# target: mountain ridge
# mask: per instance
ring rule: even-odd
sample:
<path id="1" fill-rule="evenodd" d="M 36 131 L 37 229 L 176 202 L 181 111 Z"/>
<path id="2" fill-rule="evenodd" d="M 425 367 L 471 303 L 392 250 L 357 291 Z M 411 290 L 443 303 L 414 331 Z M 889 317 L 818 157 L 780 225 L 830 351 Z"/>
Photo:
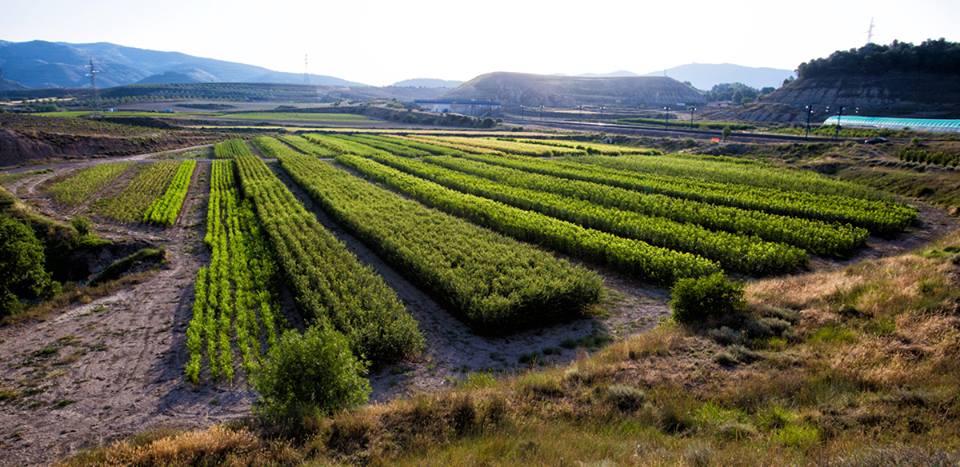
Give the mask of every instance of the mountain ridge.
<path id="1" fill-rule="evenodd" d="M 107 42 L 83 43 L 54 42 L 39 40 L 20 42 L 0 41 L 0 65 L 3 69 L 5 78 L 29 88 L 79 88 L 88 86 L 87 67 L 91 58 L 100 71 L 97 77 L 99 85 L 106 87 L 134 84 L 146 79 L 150 82 L 155 82 L 166 73 L 171 73 L 171 79 L 183 79 L 193 73 L 195 79 L 211 80 L 219 82 L 242 82 L 284 84 L 303 84 L 304 74 L 280 72 L 253 65 L 195 56 L 176 51 L 161 51 L 124 46 Z M 309 75 L 310 84 L 319 85 L 360 87 L 368 85 L 326 75 Z"/>

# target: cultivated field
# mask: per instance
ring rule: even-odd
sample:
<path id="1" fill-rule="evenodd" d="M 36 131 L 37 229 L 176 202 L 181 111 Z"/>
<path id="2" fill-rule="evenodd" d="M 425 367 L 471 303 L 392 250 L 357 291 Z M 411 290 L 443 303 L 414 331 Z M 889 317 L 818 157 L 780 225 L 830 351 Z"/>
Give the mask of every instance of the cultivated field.
<path id="1" fill-rule="evenodd" d="M 512 376 L 529 367 L 585 364 L 589 352 L 649 329 L 671 314 L 667 296 L 693 284 L 748 282 L 759 319 L 738 331 L 728 319 L 741 311 L 737 302 L 728 316 L 701 318 L 697 325 L 722 324 L 725 335 L 692 343 L 657 327 L 672 342 L 635 351 L 622 342 L 600 353 L 623 352 L 629 362 L 660 358 L 685 345 L 692 346 L 685 359 L 672 362 L 690 372 L 696 352 L 718 353 L 718 342 L 739 343 L 731 365 L 709 360 L 704 379 L 714 381 L 723 369 L 748 364 L 802 340 L 797 308 L 760 306 L 756 297 L 804 275 L 830 274 L 863 257 L 882 258 L 899 252 L 914 239 L 935 237 L 956 227 L 956 221 L 929 207 L 852 182 L 746 159 L 679 154 L 570 136 L 543 138 L 536 134 L 484 133 L 471 136 L 441 132 L 343 132 L 261 133 L 184 151 L 105 160 L 67 161 L 2 174 L 0 181 L 28 214 L 2 214 L 15 219 L 51 218 L 45 221 L 94 235 L 100 263 L 91 267 L 108 287 L 90 289 L 86 278 L 71 280 L 52 309 L 32 311 L 0 331 L 0 349 L 11 357 L 0 370 L 2 442 L 14 462 L 46 462 L 112 437 L 175 421 L 190 429 L 245 414 L 279 360 L 292 369 L 336 356 L 357 363 L 351 374 L 364 399 L 395 402 L 416 391 L 494 387 L 494 376 Z M 534 372 L 516 382 L 554 411 L 556 398 L 570 396 L 554 377 Z M 117 375 L 89 373 L 98 361 L 121 361 L 134 351 L 140 356 L 126 385 L 106 387 L 89 381 Z M 611 387 L 576 397 L 621 397 L 636 418 L 645 410 L 633 390 Z M 157 265 L 131 253 L 142 247 L 165 249 Z M 347 461 L 370 461 L 351 447 L 339 446 Z M 949 164 L 945 158 L 904 153 L 903 158 Z M 299 335 L 323 334 L 325 345 L 309 346 Z M 766 432 L 808 423 L 791 419 Z M 754 416 L 719 414 L 745 423 Z M 24 424 L 23 417 L 39 417 L 42 423 Z M 585 369 L 578 384 L 590 385 Z M 677 377 L 658 366 L 656 374 Z"/>

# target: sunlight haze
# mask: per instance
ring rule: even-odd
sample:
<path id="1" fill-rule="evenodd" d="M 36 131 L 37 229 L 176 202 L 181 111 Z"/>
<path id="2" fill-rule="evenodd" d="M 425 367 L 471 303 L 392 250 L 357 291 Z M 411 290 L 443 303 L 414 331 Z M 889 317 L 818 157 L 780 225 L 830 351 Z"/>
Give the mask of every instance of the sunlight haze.
<path id="1" fill-rule="evenodd" d="M 793 69 L 803 61 L 864 44 L 871 17 L 875 20 L 874 42 L 887 43 L 895 39 L 914 42 L 941 37 L 957 41 L 960 12 L 948 0 L 896 1 L 797 2 L 788 9 L 761 1 L 721 2 L 706 1 L 646 2 L 523 2 L 496 0 L 485 2 L 404 1 L 298 2 L 283 0 L 256 2 L 245 0 L 229 2 L 171 0 L 163 2 L 102 1 L 94 3 L 60 0 L 4 0 L 0 22 L 0 40 L 17 41 L 110 42 L 127 46 L 171 51 L 262 66 L 280 71 L 304 72 L 304 54 L 310 54 L 309 71 L 374 85 L 385 85 L 403 79 L 422 77 L 465 80 L 490 71 L 579 74 L 627 70 L 642 74 L 690 62 L 725 63 Z"/>

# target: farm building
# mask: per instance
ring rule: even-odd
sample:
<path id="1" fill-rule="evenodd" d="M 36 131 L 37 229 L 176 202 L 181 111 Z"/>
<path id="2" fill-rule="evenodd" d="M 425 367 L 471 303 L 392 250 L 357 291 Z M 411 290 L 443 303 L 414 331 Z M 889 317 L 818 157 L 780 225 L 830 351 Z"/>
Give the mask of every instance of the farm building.
<path id="1" fill-rule="evenodd" d="M 931 119 L 857 116 L 844 116 L 840 118 L 831 115 L 822 125 L 827 126 L 836 126 L 839 120 L 840 127 L 897 130 L 902 130 L 906 129 L 925 132 L 949 132 L 960 133 L 960 119 Z"/>
<path id="2" fill-rule="evenodd" d="M 416 100 L 414 103 L 427 111 L 441 113 L 456 113 L 465 115 L 482 117 L 499 115 L 502 109 L 501 103 L 496 101 L 477 99 L 431 99 L 429 100 Z"/>

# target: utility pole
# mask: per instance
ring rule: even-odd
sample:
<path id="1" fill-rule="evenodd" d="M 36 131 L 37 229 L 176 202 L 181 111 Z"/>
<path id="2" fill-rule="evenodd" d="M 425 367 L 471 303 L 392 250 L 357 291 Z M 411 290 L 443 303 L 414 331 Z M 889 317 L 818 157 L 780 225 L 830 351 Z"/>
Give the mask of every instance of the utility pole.
<path id="1" fill-rule="evenodd" d="M 805 108 L 806 112 L 806 123 L 805 138 L 808 139 L 810 132 L 811 119 L 813 112 L 813 106 L 808 104 Z"/>
<path id="2" fill-rule="evenodd" d="M 309 67 L 308 62 L 308 54 L 305 54 L 304 57 L 304 76 L 303 74 L 304 85 L 310 85 Z"/>
<path id="3" fill-rule="evenodd" d="M 867 40 L 866 44 L 868 45 L 872 43 L 873 43 L 874 18 L 871 17 L 870 24 L 867 33 Z"/>
<path id="4" fill-rule="evenodd" d="M 843 114 L 845 108 L 842 104 L 839 108 L 838 113 L 838 118 L 836 124 L 835 131 L 835 135 L 834 139 L 838 139 L 841 129 L 841 122 Z"/>
<path id="5" fill-rule="evenodd" d="M 101 107 L 100 98 L 96 84 L 96 75 L 101 71 L 95 68 L 94 62 L 92 58 L 90 58 L 88 68 L 88 75 L 90 78 L 91 87 L 94 95 L 95 107 L 95 112 L 97 113 L 101 112 Z"/>

